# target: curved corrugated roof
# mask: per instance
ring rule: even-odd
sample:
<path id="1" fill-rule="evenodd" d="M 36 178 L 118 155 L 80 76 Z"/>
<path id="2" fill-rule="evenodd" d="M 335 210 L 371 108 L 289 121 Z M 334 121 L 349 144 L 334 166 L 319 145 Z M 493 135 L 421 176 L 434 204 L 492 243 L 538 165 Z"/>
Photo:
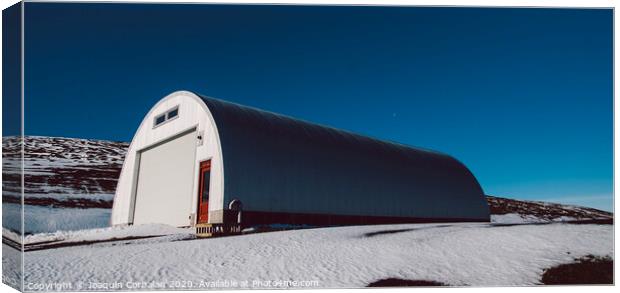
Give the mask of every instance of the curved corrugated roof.
<path id="1" fill-rule="evenodd" d="M 218 128 L 224 161 L 225 187 L 225 202 L 237 198 L 243 198 L 244 207 L 257 210 L 274 212 L 293 209 L 297 212 L 383 215 L 429 217 L 450 217 L 488 219 L 488 207 L 481 188 L 477 181 L 465 166 L 448 155 L 376 139 L 221 100 L 201 96 L 212 114 Z"/>

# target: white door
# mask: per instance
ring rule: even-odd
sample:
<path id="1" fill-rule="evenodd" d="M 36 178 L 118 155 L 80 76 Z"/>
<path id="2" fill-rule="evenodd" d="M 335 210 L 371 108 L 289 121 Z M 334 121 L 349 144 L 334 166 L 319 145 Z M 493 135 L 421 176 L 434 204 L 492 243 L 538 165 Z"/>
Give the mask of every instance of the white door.
<path id="1" fill-rule="evenodd" d="M 159 223 L 175 226 L 187 226 L 191 225 L 189 216 L 192 211 L 192 200 L 196 142 L 196 134 L 194 130 L 179 137 L 147 149 L 141 152 L 135 203 L 134 224 Z"/>

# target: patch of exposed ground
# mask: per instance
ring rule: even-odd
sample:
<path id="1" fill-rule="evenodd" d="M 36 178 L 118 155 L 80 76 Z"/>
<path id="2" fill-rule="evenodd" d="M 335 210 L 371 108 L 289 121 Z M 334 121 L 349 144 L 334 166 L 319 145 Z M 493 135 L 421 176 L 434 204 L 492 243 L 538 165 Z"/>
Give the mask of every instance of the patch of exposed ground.
<path id="1" fill-rule="evenodd" d="M 613 260 L 609 257 L 600 257 L 589 255 L 583 258 L 575 259 L 574 263 L 563 264 L 544 270 L 541 282 L 546 285 L 567 285 L 590 284 L 613 284 Z"/>
<path id="2" fill-rule="evenodd" d="M 395 278 L 388 278 L 386 279 L 382 279 L 371 283 L 366 286 L 369 287 L 418 287 L 439 286 L 450 286 L 440 282 L 425 280 L 410 280 Z"/>

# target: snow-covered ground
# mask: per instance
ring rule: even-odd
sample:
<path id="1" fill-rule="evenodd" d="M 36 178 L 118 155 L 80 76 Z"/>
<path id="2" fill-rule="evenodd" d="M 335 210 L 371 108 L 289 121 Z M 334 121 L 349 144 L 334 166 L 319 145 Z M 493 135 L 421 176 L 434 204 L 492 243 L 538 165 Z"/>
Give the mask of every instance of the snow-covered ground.
<path id="1" fill-rule="evenodd" d="M 556 223 L 541 225 L 498 226 L 491 224 L 460 223 L 456 224 L 414 224 L 336 227 L 262 233 L 220 238 L 185 240 L 176 239 L 163 241 L 159 238 L 151 238 L 136 242 L 121 241 L 25 252 L 25 283 L 66 282 L 71 286 L 65 290 L 90 290 L 89 286 L 94 284 L 128 290 L 130 285 L 170 289 L 174 286 L 183 286 L 187 289 L 207 289 L 212 286 L 222 287 L 235 286 L 255 288 L 291 286 L 330 287 L 361 287 L 379 279 L 394 278 L 435 281 L 451 285 L 529 285 L 539 283 L 543 269 L 567 262 L 588 254 L 613 257 L 613 225 L 577 225 Z M 122 233 L 113 228 L 102 233 L 130 235 L 132 229 L 143 229 L 137 226 L 124 228 Z M 61 239 L 89 238 L 78 233 L 71 236 L 64 235 Z M 13 249 L 5 245 L 3 249 Z"/>
<path id="2" fill-rule="evenodd" d="M 76 230 L 81 230 L 87 228 L 95 228 L 108 227 L 111 211 L 111 209 L 97 208 L 89 208 L 85 209 L 73 208 L 59 208 L 51 206 L 46 206 L 24 205 L 24 230 L 26 234 L 45 233 L 57 231 Z M 4 228 L 15 231 L 19 231 L 21 224 L 21 212 L 19 204 L 3 203 L 2 208 L 2 219 Z"/>
<path id="3" fill-rule="evenodd" d="M 562 216 L 555 218 L 541 218 L 534 215 L 528 214 L 509 213 L 507 214 L 495 214 L 491 215 L 491 223 L 502 224 L 514 224 L 537 223 L 562 222 L 577 221 L 582 219 L 568 216 Z"/>
<path id="4" fill-rule="evenodd" d="M 44 242 L 65 243 L 88 242 L 103 241 L 113 239 L 119 239 L 158 236 L 166 236 L 173 235 L 179 238 L 193 238 L 195 231 L 191 228 L 179 228 L 161 224 L 145 224 L 147 225 L 125 226 L 119 226 L 96 229 L 81 230 L 75 231 L 59 231 L 51 233 L 43 233 L 24 236 L 23 244 L 30 245 Z"/>

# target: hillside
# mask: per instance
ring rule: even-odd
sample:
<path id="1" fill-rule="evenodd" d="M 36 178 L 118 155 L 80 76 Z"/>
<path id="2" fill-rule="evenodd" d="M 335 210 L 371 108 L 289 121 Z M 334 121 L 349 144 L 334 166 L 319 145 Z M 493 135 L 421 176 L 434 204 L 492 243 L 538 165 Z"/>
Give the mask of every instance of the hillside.
<path id="1" fill-rule="evenodd" d="M 537 201 L 518 200 L 492 196 L 487 196 L 487 200 L 492 218 L 497 222 L 510 223 L 517 222 L 522 222 L 526 223 L 531 222 L 566 221 L 591 220 L 609 220 L 613 219 L 613 214 L 608 212 L 592 208 L 570 205 Z"/>
<path id="2" fill-rule="evenodd" d="M 32 136 L 26 136 L 24 142 L 24 215 L 26 222 L 26 233 L 33 233 L 101 227 L 107 226 L 117 180 L 121 169 L 128 143 L 98 140 Z M 17 231 L 21 226 L 20 192 L 20 153 L 21 145 L 16 137 L 3 138 L 3 180 L 2 191 L 4 227 Z"/>
<path id="3" fill-rule="evenodd" d="M 98 208 L 110 208 L 117 181 L 128 145 L 128 143 L 99 140 L 47 137 L 27 136 L 24 141 L 24 185 L 25 203 L 34 205 L 62 207 Z M 19 198 L 20 175 L 19 154 L 20 145 L 18 138 L 3 138 L 3 202 L 18 202 Z"/>

